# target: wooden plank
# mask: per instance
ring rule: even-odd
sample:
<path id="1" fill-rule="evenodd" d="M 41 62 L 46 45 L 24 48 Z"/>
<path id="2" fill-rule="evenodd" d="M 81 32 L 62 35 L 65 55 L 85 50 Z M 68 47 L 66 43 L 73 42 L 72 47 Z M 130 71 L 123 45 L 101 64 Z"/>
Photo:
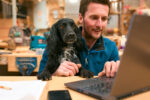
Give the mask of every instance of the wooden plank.
<path id="1" fill-rule="evenodd" d="M 18 53 L 10 55 L 8 57 L 8 71 L 13 72 L 18 72 L 19 71 L 16 65 L 16 57 L 37 57 L 37 66 L 34 70 L 34 72 L 38 72 L 40 63 L 42 56 L 42 55 L 31 54 L 29 53 L 25 53 L 17 54 Z"/>
<path id="2" fill-rule="evenodd" d="M 0 48 L 8 48 L 8 43 L 4 42 L 0 42 Z"/>
<path id="3" fill-rule="evenodd" d="M 0 40 L 8 40 L 9 29 L 12 27 L 12 19 L 0 19 Z"/>

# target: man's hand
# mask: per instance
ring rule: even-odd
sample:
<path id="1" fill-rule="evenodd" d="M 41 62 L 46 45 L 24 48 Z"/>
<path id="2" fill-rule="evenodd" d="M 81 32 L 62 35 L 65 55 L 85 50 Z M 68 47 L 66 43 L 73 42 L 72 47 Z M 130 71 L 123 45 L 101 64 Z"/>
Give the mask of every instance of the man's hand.
<path id="1" fill-rule="evenodd" d="M 108 77 L 114 77 L 118 69 L 120 62 L 121 61 L 115 61 L 117 62 L 112 61 L 111 62 L 107 62 L 105 63 L 103 71 L 98 74 L 99 78 L 100 77 L 104 75 L 106 75 Z"/>
<path id="2" fill-rule="evenodd" d="M 76 64 L 72 62 L 66 61 L 64 61 L 64 62 L 60 64 L 60 65 L 56 71 L 53 75 L 60 76 L 73 76 L 77 73 L 79 72 L 79 68 L 81 67 L 81 64 Z"/>

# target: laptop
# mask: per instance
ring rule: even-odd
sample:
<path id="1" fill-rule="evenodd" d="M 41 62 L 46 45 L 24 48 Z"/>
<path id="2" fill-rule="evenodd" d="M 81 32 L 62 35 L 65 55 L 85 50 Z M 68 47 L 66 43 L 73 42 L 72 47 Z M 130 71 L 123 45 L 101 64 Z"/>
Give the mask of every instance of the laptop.
<path id="1" fill-rule="evenodd" d="M 117 73 L 116 74 L 115 78 L 106 78 L 105 76 L 98 78 L 94 78 L 78 81 L 73 82 L 65 83 L 65 86 L 76 91 L 92 96 L 99 99 L 119 99 L 137 94 L 138 93 L 150 90 L 150 26 L 150 16 L 138 15 L 133 15 L 129 26 L 128 37 L 126 44 L 126 46 L 123 54 L 121 58 L 120 65 Z"/>

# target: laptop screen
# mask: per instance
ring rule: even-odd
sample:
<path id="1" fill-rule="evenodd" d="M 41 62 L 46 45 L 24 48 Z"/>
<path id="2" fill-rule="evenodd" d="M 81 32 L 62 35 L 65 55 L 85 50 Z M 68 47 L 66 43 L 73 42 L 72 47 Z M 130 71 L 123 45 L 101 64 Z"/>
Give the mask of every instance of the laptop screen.
<path id="1" fill-rule="evenodd" d="M 120 65 L 117 73 L 115 79 L 113 79 L 112 86 L 107 85 L 105 86 L 108 82 L 104 82 L 105 80 L 108 81 L 106 78 L 102 81 L 98 78 L 94 79 L 94 78 L 86 80 L 78 81 L 69 83 L 65 83 L 66 86 L 79 92 L 86 93 L 84 94 L 90 95 L 97 98 L 107 98 L 107 96 L 117 97 L 121 97 L 126 96 L 130 94 L 135 94 L 139 92 L 144 91 L 147 89 L 145 88 L 150 88 L 150 60 L 149 62 L 150 56 L 150 38 L 149 40 L 150 34 L 150 27 L 149 29 L 150 23 L 150 16 L 138 15 L 134 15 L 132 18 L 130 25 L 128 39 L 126 43 L 126 46 L 123 55 L 121 59 Z M 107 91 L 102 87 L 112 87 L 106 93 L 103 92 Z M 96 89 L 99 87 L 100 87 L 100 89 Z M 103 85 L 100 84 L 102 83 Z"/>
<path id="2" fill-rule="evenodd" d="M 150 27 L 149 29 L 150 23 L 150 16 L 138 15 L 133 15 L 129 28 L 128 39 L 126 45 L 126 49 L 125 47 L 124 53 L 121 60 L 119 70 L 116 77 L 112 90 L 111 95 L 113 96 L 117 96 L 129 93 L 130 92 L 138 90 L 150 86 L 150 77 L 149 79 L 150 73 L 150 60 L 149 62 L 150 56 L 150 38 L 149 40 L 150 34 Z"/>

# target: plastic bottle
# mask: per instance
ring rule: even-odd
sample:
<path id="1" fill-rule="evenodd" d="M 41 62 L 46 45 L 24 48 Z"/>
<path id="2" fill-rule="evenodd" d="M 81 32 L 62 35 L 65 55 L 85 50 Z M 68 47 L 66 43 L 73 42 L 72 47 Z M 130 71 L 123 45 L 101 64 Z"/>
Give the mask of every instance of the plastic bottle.
<path id="1" fill-rule="evenodd" d="M 124 49 L 126 44 L 126 37 L 127 36 L 123 35 L 122 34 L 121 43 L 120 49 Z"/>

